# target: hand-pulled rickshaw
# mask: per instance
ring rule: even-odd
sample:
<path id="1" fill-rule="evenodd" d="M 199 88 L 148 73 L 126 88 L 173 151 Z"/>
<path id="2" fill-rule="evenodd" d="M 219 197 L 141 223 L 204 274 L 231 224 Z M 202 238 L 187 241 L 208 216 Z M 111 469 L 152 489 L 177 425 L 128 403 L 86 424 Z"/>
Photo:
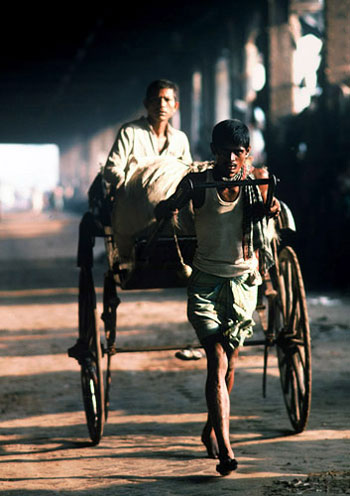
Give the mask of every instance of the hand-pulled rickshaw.
<path id="1" fill-rule="evenodd" d="M 125 267 L 121 262 L 111 223 L 111 210 L 114 199 L 113 192 L 98 174 L 89 192 L 90 210 L 84 214 L 80 224 L 78 252 L 79 282 L 79 335 L 88 342 L 89 353 L 80 360 L 82 393 L 89 435 L 94 445 L 100 442 L 108 415 L 111 380 L 111 361 L 113 356 L 122 353 L 153 351 L 179 350 L 179 345 L 173 346 L 123 348 L 118 346 L 117 333 L 117 309 L 120 302 L 118 290 L 161 288 L 186 286 L 186 278 L 179 276 L 179 268 L 191 265 L 196 243 L 196 236 L 163 234 L 163 222 L 154 225 L 152 235 L 134 240 L 133 263 Z M 262 340 L 248 340 L 243 346 L 264 345 L 263 393 L 265 396 L 268 353 L 273 346 L 276 350 L 283 397 L 292 427 L 298 433 L 305 429 L 309 415 L 311 403 L 311 349 L 309 324 L 303 280 L 297 256 L 292 247 L 283 245 L 280 241 L 284 229 L 295 229 L 293 218 L 287 206 L 281 202 L 282 211 L 278 219 L 272 219 L 276 235 L 270 240 L 275 263 L 264 276 L 263 284 L 259 288 L 256 310 L 259 316 L 264 335 Z M 96 297 L 92 272 L 93 262 L 93 251 L 95 236 L 104 238 L 108 269 L 104 275 L 103 296 L 103 311 L 100 317 L 96 312 Z M 268 179 L 236 181 L 236 185 L 244 185 L 248 181 L 269 185 L 268 203 L 272 198 L 277 180 L 273 175 Z M 103 320 L 104 332 L 100 332 L 99 319 Z M 217 187 L 218 183 L 206 184 L 204 187 Z M 188 187 L 199 187 L 192 184 Z"/>

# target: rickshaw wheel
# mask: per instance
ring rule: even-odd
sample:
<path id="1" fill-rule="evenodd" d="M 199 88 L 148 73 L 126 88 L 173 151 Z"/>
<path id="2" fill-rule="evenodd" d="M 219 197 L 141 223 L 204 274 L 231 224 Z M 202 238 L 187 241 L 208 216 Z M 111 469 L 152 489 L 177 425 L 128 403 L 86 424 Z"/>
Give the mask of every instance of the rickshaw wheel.
<path id="1" fill-rule="evenodd" d="M 86 418 L 89 434 L 92 441 L 96 446 L 100 441 L 102 436 L 105 416 L 104 409 L 104 394 L 102 364 L 102 352 L 100 338 L 100 332 L 97 324 L 96 311 L 96 298 L 91 269 L 85 267 L 81 267 L 79 285 L 79 324 L 80 328 L 88 340 L 89 354 L 90 355 L 80 361 L 81 369 L 81 384 Z"/>
<path id="2" fill-rule="evenodd" d="M 304 430 L 308 421 L 311 405 L 312 376 L 311 367 L 311 342 L 304 286 L 298 259 L 293 249 L 288 246 L 282 249 L 278 257 L 278 296 L 275 307 L 276 336 L 277 354 L 282 390 L 287 411 L 294 430 L 298 433 Z"/>

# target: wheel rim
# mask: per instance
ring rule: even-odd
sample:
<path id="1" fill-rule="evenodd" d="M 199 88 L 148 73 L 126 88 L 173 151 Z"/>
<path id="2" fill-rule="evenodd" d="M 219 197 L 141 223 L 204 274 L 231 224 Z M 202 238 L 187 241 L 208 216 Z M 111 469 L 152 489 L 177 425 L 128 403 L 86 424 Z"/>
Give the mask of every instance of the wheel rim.
<path id="1" fill-rule="evenodd" d="M 91 439 L 94 444 L 98 444 L 102 436 L 104 424 L 104 394 L 102 364 L 102 353 L 100 339 L 100 333 L 97 325 L 96 310 L 96 296 L 92 277 L 91 270 L 86 268 L 81 268 L 79 290 L 79 323 L 80 333 L 88 338 L 89 357 L 83 360 L 81 364 L 81 381 L 83 396 L 83 401 L 89 434 Z"/>
<path id="2" fill-rule="evenodd" d="M 294 251 L 289 247 L 285 247 L 279 255 L 279 274 L 278 281 L 279 297 L 276 303 L 277 356 L 279 365 L 282 390 L 287 411 L 292 425 L 296 432 L 300 432 L 304 430 L 307 424 L 311 403 L 311 354 L 310 335 L 304 287 L 298 261 Z"/>
<path id="3" fill-rule="evenodd" d="M 81 379 L 85 412 L 90 437 L 94 444 L 98 444 L 101 438 L 102 432 L 102 428 L 101 424 L 102 420 L 101 402 L 100 399 L 99 384 L 97 376 L 96 364 L 91 360 L 87 359 L 81 370 Z"/>

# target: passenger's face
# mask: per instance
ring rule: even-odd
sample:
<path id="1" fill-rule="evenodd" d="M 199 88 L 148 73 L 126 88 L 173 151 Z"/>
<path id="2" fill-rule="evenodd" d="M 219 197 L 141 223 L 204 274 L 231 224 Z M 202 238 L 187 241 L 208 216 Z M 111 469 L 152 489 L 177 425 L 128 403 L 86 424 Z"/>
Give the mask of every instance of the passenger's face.
<path id="1" fill-rule="evenodd" d="M 247 157 L 248 157 L 250 151 L 250 147 L 246 148 L 242 146 L 238 146 L 228 143 L 219 146 L 221 147 L 213 147 L 213 151 L 215 155 L 216 159 L 216 168 L 222 177 L 232 178 L 243 166 Z"/>
<path id="2" fill-rule="evenodd" d="M 147 100 L 146 99 L 144 103 L 148 113 L 148 117 L 152 124 L 163 122 L 168 122 L 172 117 L 175 113 L 179 106 L 179 104 L 175 98 L 174 90 L 169 88 L 164 88 L 159 90 L 158 94 L 155 94 Z"/>

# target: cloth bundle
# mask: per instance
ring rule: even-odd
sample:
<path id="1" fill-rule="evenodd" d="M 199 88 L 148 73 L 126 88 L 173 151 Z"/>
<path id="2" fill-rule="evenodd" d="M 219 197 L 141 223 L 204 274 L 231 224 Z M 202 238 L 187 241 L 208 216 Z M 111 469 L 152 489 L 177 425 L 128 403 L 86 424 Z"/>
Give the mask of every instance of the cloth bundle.
<path id="1" fill-rule="evenodd" d="M 175 191 L 178 184 L 184 176 L 191 171 L 191 167 L 174 158 L 168 156 L 140 161 L 132 165 L 134 170 L 127 181 L 117 192 L 116 199 L 112 213 L 112 228 L 121 261 L 129 261 L 131 257 L 135 239 L 150 235 L 156 227 L 156 220 L 154 214 L 154 208 L 160 201 L 168 199 Z M 177 234 L 194 234 L 193 214 L 190 204 L 182 209 L 179 213 L 176 225 Z M 162 234 L 173 235 L 172 226 L 170 222 Z"/>

